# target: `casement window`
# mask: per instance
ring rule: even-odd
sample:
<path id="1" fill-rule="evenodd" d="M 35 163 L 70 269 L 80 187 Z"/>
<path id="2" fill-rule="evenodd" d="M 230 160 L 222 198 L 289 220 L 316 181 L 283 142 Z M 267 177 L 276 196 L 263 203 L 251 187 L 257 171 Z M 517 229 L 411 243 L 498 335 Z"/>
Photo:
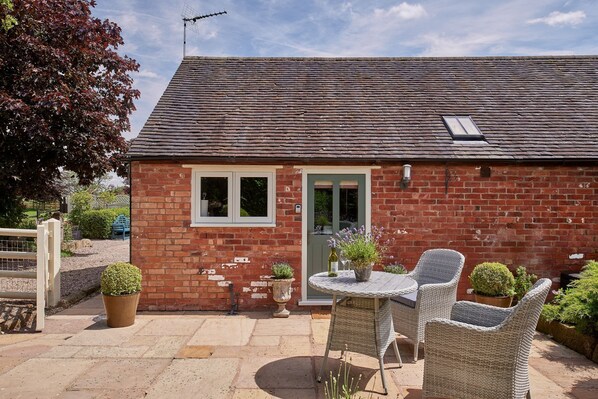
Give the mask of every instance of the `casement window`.
<path id="1" fill-rule="evenodd" d="M 192 198 L 193 204 L 192 208 L 193 216 L 192 226 L 227 226 L 258 226 L 275 224 L 275 169 L 261 171 L 261 170 L 242 169 L 238 171 L 193 170 L 193 194 Z"/>

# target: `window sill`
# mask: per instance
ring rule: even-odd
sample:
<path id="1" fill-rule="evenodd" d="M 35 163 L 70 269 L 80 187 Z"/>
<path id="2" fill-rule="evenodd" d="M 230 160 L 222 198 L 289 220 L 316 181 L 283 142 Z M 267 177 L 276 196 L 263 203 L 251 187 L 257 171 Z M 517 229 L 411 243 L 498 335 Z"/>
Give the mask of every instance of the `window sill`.
<path id="1" fill-rule="evenodd" d="M 258 227 L 271 228 L 276 227 L 276 223 L 255 223 L 251 224 L 251 223 L 246 224 L 224 223 L 192 223 L 189 227 L 228 227 L 226 228 L 233 227 L 239 228 L 252 227 Z"/>

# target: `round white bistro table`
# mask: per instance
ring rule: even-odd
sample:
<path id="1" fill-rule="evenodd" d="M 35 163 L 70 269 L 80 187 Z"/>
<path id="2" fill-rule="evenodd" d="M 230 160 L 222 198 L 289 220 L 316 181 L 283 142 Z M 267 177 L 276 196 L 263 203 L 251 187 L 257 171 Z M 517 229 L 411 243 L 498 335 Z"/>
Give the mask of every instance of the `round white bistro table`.
<path id="1" fill-rule="evenodd" d="M 402 363 L 396 341 L 389 298 L 416 291 L 418 287 L 417 282 L 409 276 L 373 271 L 369 280 L 365 282 L 356 282 L 353 270 L 349 271 L 339 271 L 337 277 L 328 277 L 326 272 L 316 274 L 310 277 L 308 281 L 309 285 L 316 290 L 333 295 L 330 327 L 325 354 L 318 378 L 320 383 L 322 373 L 326 366 L 330 349 L 355 352 L 379 358 L 381 377 L 385 396 L 388 392 L 385 379 L 383 357 L 388 348 L 392 343 L 400 368 Z"/>

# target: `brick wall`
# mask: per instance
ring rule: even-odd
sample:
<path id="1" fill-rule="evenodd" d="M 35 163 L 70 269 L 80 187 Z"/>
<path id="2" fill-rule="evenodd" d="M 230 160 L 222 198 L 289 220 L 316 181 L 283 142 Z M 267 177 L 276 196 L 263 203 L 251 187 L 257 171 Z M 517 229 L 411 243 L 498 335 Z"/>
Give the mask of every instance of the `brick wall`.
<path id="1" fill-rule="evenodd" d="M 300 298 L 301 274 L 301 217 L 294 213 L 294 204 L 301 203 L 301 176 L 295 168 L 287 167 L 277 172 L 276 183 L 277 191 L 276 228 L 260 227 L 215 227 L 205 228 L 189 227 L 191 220 L 191 169 L 172 163 L 148 163 L 132 162 L 132 232 L 131 237 L 132 253 L 131 262 L 142 269 L 144 280 L 139 309 L 162 310 L 194 309 L 199 310 L 230 310 L 230 296 L 228 284 L 233 282 L 240 309 L 274 307 L 268 279 L 272 263 L 281 260 L 287 260 L 296 270 L 293 297 L 289 304 L 290 309 Z M 233 263 L 234 257 L 247 257 L 251 263 Z"/>
<path id="2" fill-rule="evenodd" d="M 401 167 L 386 167 L 372 172 L 372 221 L 396 233 L 391 253 L 411 270 L 422 251 L 431 248 L 451 248 L 461 252 L 467 257 L 459 288 L 459 298 L 467 298 L 466 290 L 470 287 L 467 278 L 476 264 L 486 261 L 499 261 L 513 269 L 520 264 L 539 276 L 554 278 L 559 276 L 561 270 L 577 270 L 589 259 L 598 259 L 598 167 L 498 165 L 490 165 L 491 177 L 480 177 L 480 165 L 413 164 L 412 181 L 408 189 L 401 190 L 398 182 L 402 175 Z"/>
<path id="3" fill-rule="evenodd" d="M 460 298 L 466 298 L 467 277 L 476 264 L 485 261 L 500 261 L 512 267 L 523 265 L 540 276 L 558 277 L 561 270 L 578 270 L 587 259 L 598 259 L 598 167 L 503 165 L 491 165 L 491 177 L 480 177 L 480 166 L 471 164 L 450 165 L 430 164 L 413 164 L 412 182 L 406 190 L 400 189 L 401 166 L 388 166 L 372 171 L 372 221 L 393 233 L 392 255 L 411 270 L 421 253 L 428 248 L 442 247 L 456 249 L 467 257 L 459 289 Z M 294 205 L 301 202 L 301 173 L 289 166 L 277 171 L 277 228 L 191 228 L 191 170 L 175 163 L 132 162 L 132 262 L 143 269 L 144 280 L 140 308 L 156 310 L 192 309 L 221 310 L 230 308 L 228 283 L 233 282 L 242 309 L 274 307 L 267 279 L 272 262 L 287 259 L 296 269 L 293 298 L 289 304 L 292 309 L 300 297 L 301 275 L 301 216 L 294 213 Z M 250 264 L 233 264 L 234 257 L 249 257 Z"/>

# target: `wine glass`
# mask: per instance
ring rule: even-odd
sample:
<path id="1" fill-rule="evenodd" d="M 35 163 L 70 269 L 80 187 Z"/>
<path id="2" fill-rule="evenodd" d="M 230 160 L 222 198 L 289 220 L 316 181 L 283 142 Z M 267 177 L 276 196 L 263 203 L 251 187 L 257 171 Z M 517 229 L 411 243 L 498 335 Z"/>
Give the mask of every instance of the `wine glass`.
<path id="1" fill-rule="evenodd" d="M 346 270 L 346 265 L 348 262 L 348 260 L 342 252 L 341 252 L 339 257 L 339 261 L 340 261 L 343 267 L 343 270 Z"/>

